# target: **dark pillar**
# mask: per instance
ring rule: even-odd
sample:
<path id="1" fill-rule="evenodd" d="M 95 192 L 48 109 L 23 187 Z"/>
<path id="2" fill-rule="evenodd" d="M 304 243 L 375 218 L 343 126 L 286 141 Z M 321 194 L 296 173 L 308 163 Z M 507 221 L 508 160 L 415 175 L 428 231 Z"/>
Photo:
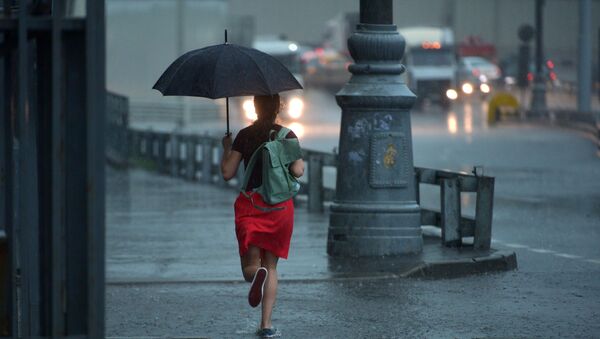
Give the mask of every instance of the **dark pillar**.
<path id="1" fill-rule="evenodd" d="M 543 114 L 547 111 L 546 98 L 545 77 L 543 71 L 543 12 L 544 0 L 535 0 L 535 42 L 536 50 L 535 61 L 536 71 L 534 79 L 534 84 L 531 105 L 531 111 L 535 114 Z"/>
<path id="2" fill-rule="evenodd" d="M 591 0 L 579 0 L 579 34 L 578 49 L 579 53 L 578 58 L 578 75 L 577 79 L 578 84 L 577 109 L 580 113 L 591 113 L 591 107 L 592 73 L 592 49 L 591 18 Z"/>
<path id="3" fill-rule="evenodd" d="M 409 111 L 415 100 L 415 96 L 402 81 L 401 76 L 405 69 L 400 63 L 405 47 L 404 39 L 398 34 L 396 26 L 392 24 L 392 0 L 360 0 L 360 23 L 348 41 L 348 48 L 355 62 L 349 69 L 353 76 L 335 97 L 342 110 L 342 117 L 339 150 L 336 197 L 331 209 L 328 243 L 329 255 L 355 256 L 391 255 L 420 252 L 422 248 L 422 237 L 420 227 L 420 210 L 416 200 L 410 117 Z"/>
<path id="4" fill-rule="evenodd" d="M 1 275 L 3 298 L 8 304 L 0 302 L 0 336 L 31 338 L 68 337 L 104 338 L 104 189 L 105 70 L 104 1 L 86 0 L 86 18 L 64 17 L 64 1 L 19 1 L 19 7 L 6 7 L 11 1 L 4 0 L 0 16 L 0 110 L 0 202 L 3 206 L 0 210 L 0 238 L 7 243 L 8 258 L 0 256 L 0 267 L 8 267 L 8 277 Z"/>

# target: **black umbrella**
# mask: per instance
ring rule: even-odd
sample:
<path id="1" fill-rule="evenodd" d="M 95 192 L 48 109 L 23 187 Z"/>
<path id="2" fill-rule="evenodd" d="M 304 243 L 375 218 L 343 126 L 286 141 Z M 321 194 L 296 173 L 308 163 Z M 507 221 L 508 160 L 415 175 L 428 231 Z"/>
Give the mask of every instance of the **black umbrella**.
<path id="1" fill-rule="evenodd" d="M 284 65 L 275 58 L 258 50 L 227 43 L 211 46 L 191 51 L 186 53 L 174 61 L 161 76 L 153 87 L 166 96 L 192 96 L 212 98 L 227 98 L 227 132 L 229 135 L 229 109 L 228 98 L 233 96 L 262 95 L 275 94 L 284 91 L 303 88 L 296 79 Z M 225 32 L 225 39 L 227 42 L 227 32 Z"/>

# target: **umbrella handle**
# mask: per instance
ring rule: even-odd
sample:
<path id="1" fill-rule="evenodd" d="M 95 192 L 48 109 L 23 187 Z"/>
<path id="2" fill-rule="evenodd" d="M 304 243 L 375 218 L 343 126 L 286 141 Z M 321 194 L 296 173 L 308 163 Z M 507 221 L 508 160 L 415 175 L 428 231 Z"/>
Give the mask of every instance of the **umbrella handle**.
<path id="1" fill-rule="evenodd" d="M 226 116 L 227 126 L 226 135 L 230 135 L 229 120 L 229 99 L 227 96 L 226 101 Z M 227 29 L 224 30 L 225 43 L 226 45 L 228 41 L 227 30 Z"/>
<path id="2" fill-rule="evenodd" d="M 226 118 L 227 126 L 226 135 L 230 135 L 229 120 L 229 99 L 227 96 L 226 101 Z"/>

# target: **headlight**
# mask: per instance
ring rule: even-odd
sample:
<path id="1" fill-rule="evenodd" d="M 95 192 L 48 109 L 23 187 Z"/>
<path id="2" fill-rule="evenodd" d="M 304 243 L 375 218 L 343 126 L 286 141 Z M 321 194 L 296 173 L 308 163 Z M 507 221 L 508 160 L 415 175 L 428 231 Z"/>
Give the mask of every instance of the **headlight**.
<path id="1" fill-rule="evenodd" d="M 304 127 L 301 123 L 297 122 L 294 122 L 290 124 L 289 123 L 288 128 L 291 129 L 298 138 L 302 138 L 304 135 Z"/>
<path id="2" fill-rule="evenodd" d="M 297 97 L 293 97 L 289 102 L 288 107 L 288 114 L 291 118 L 296 119 L 300 118 L 303 112 L 303 107 L 304 105 L 303 100 Z"/>
<path id="3" fill-rule="evenodd" d="M 254 121 L 257 119 L 257 115 L 255 109 L 253 101 L 253 99 L 248 99 L 244 101 L 242 106 L 245 114 L 246 118 L 252 121 Z"/>
<path id="4" fill-rule="evenodd" d="M 482 93 L 486 93 L 486 94 L 490 92 L 491 89 L 489 85 L 485 83 L 484 83 L 480 85 L 480 90 Z"/>
<path id="5" fill-rule="evenodd" d="M 473 91 L 473 86 L 469 83 L 464 83 L 461 88 L 462 88 L 462 91 L 466 94 L 471 94 Z"/>
<path id="6" fill-rule="evenodd" d="M 456 90 L 452 89 L 449 89 L 446 91 L 446 95 L 448 99 L 452 100 L 456 100 L 458 98 L 458 94 Z"/>

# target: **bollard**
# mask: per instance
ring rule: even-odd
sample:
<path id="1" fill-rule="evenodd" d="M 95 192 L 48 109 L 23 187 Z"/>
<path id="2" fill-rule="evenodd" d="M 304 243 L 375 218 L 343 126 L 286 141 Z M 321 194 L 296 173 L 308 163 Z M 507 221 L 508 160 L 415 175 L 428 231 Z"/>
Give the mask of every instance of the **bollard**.
<path id="1" fill-rule="evenodd" d="M 442 240 L 443 244 L 450 247 L 459 246 L 461 245 L 460 223 L 461 212 L 460 205 L 460 192 L 457 178 L 444 178 L 441 183 L 441 222 Z"/>
<path id="2" fill-rule="evenodd" d="M 476 208 L 474 238 L 474 247 L 477 249 L 489 249 L 491 245 L 491 232 L 493 212 L 494 177 L 478 177 L 477 180 L 478 184 L 476 202 Z"/>
<path id="3" fill-rule="evenodd" d="M 309 171 L 308 184 L 308 212 L 323 212 L 323 181 L 322 168 L 323 163 L 322 156 L 315 154 L 310 154 L 308 160 Z"/>
<path id="4" fill-rule="evenodd" d="M 205 136 L 202 140 L 202 183 L 212 183 L 212 174 L 213 152 L 213 144 L 211 139 Z"/>
<path id="5" fill-rule="evenodd" d="M 185 144 L 186 150 L 186 154 L 185 161 L 186 165 L 185 174 L 185 178 L 189 180 L 195 180 L 196 170 L 196 162 L 195 164 L 196 158 L 196 138 L 193 136 L 187 136 Z"/>
<path id="6" fill-rule="evenodd" d="M 179 169 L 179 165 L 178 163 L 180 154 L 179 149 L 179 136 L 174 133 L 173 132 L 170 136 L 170 142 L 169 140 L 170 150 L 170 175 L 174 177 L 178 176 Z"/>

